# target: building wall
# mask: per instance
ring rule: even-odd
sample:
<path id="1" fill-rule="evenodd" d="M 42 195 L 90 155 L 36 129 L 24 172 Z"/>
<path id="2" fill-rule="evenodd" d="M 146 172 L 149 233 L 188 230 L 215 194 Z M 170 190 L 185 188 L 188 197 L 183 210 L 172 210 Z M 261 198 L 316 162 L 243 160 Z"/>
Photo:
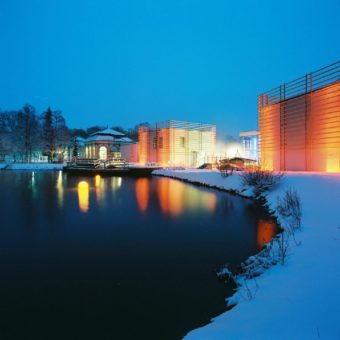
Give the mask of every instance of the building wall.
<path id="1" fill-rule="evenodd" d="M 121 145 L 121 157 L 125 160 L 130 163 L 138 163 L 138 144 L 136 143 L 131 144 Z"/>
<path id="2" fill-rule="evenodd" d="M 260 105 L 259 112 L 261 162 L 262 168 L 276 170 L 309 171 L 334 172 L 340 172 L 340 83 L 336 82 L 318 89 L 277 103 L 266 105 Z"/>
<path id="3" fill-rule="evenodd" d="M 311 115 L 309 125 L 310 132 L 309 147 L 310 151 L 307 155 L 308 167 L 313 171 L 340 172 L 340 81 L 334 84 L 311 94 Z"/>
<path id="4" fill-rule="evenodd" d="M 258 131 L 246 131 L 240 133 L 240 138 L 242 146 L 242 155 L 244 158 L 251 159 L 257 161 L 259 160 L 259 153 L 258 146 L 259 142 L 258 137 Z"/>
<path id="5" fill-rule="evenodd" d="M 280 104 L 273 104 L 271 105 L 265 106 L 260 109 L 259 120 L 260 142 L 260 151 L 261 165 L 263 169 L 274 170 L 280 170 Z"/>
<path id="6" fill-rule="evenodd" d="M 164 166 L 169 165 L 197 166 L 207 161 L 208 157 L 214 157 L 216 138 L 216 126 L 211 126 L 208 128 L 201 128 L 196 123 L 197 128 L 185 128 L 195 123 L 176 122 L 170 121 L 169 124 L 161 125 L 156 125 L 156 128 L 142 127 L 139 130 L 139 162 L 143 164 L 153 162 L 157 163 Z M 171 127 L 176 124 L 180 127 Z"/>
<path id="7" fill-rule="evenodd" d="M 156 162 L 157 157 L 156 150 L 156 146 L 157 140 L 155 131 L 147 127 L 140 127 L 138 131 L 139 138 L 138 147 L 138 159 L 139 163 L 143 164 Z"/>
<path id="8" fill-rule="evenodd" d="M 122 156 L 121 155 L 120 148 L 121 146 L 111 142 L 100 141 L 96 142 L 85 143 L 85 158 L 92 158 L 99 159 L 100 157 L 100 148 L 105 146 L 106 150 L 107 159 L 114 157 L 118 158 Z M 116 146 L 118 151 L 115 151 L 117 152 L 112 151 Z"/>

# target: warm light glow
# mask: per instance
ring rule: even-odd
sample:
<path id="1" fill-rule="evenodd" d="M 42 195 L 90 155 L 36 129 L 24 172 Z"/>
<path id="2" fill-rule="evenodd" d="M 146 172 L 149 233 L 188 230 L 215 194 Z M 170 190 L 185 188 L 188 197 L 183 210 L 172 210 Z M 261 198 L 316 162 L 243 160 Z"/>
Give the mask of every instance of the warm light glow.
<path id="1" fill-rule="evenodd" d="M 276 226 L 275 223 L 267 220 L 260 219 L 258 223 L 257 236 L 257 243 L 259 248 L 261 248 L 267 243 L 271 241 L 271 240 L 275 235 L 276 230 Z"/>
<path id="2" fill-rule="evenodd" d="M 100 186 L 101 178 L 101 176 L 100 175 L 96 175 L 95 178 L 95 186 L 98 187 Z"/>
<path id="3" fill-rule="evenodd" d="M 165 179 L 161 178 L 157 183 L 157 191 L 158 197 L 162 212 L 170 215 L 175 217 L 180 215 L 183 211 L 184 191 L 183 183 L 173 180 Z"/>
<path id="4" fill-rule="evenodd" d="M 333 173 L 340 172 L 340 155 L 339 155 L 338 159 L 329 159 L 327 160 L 326 171 L 327 172 Z M 339 152 L 340 153 L 340 149 Z"/>
<path id="5" fill-rule="evenodd" d="M 95 190 L 97 203 L 101 201 L 103 197 L 103 193 L 104 191 L 102 187 L 103 187 L 103 183 L 102 179 L 100 175 L 96 175 L 95 178 Z"/>
<path id="6" fill-rule="evenodd" d="M 200 128 L 199 124 L 193 123 L 177 122 L 178 126 L 174 128 L 175 122 L 169 122 L 167 127 L 154 127 L 156 128 L 142 127 L 139 130 L 139 145 L 138 149 L 139 155 L 139 164 L 154 163 L 161 164 L 165 166 L 172 166 L 176 165 L 189 166 L 196 166 L 204 163 L 209 157 L 213 157 L 215 153 L 216 135 L 216 128 L 213 126 L 209 126 L 204 129 Z"/>
<path id="7" fill-rule="evenodd" d="M 214 212 L 216 208 L 217 200 L 216 194 L 213 192 L 206 192 L 196 189 L 198 188 L 192 187 L 188 187 L 186 190 L 185 205 L 188 210 L 193 210 L 191 211 L 200 210 L 206 210 L 210 212 Z"/>
<path id="8" fill-rule="evenodd" d="M 314 91 L 313 92 L 290 98 L 284 101 L 275 104 L 259 106 L 259 115 L 261 167 L 266 170 L 314 171 L 325 172 L 340 172 L 340 83 L 336 82 Z"/>
<path id="9" fill-rule="evenodd" d="M 185 185 L 179 181 L 166 179 L 159 179 L 157 183 L 157 193 L 161 209 L 163 213 L 168 214 L 174 217 L 181 215 L 185 210 L 194 212 L 198 210 L 206 210 L 212 213 L 215 211 L 217 202 L 216 194 L 212 192 L 204 192 L 193 187 L 185 187 Z"/>
<path id="10" fill-rule="evenodd" d="M 89 209 L 89 186 L 87 182 L 86 181 L 82 181 L 78 183 L 78 199 L 79 207 L 81 212 L 87 213 Z"/>
<path id="11" fill-rule="evenodd" d="M 99 149 L 99 158 L 102 160 L 106 160 L 107 158 L 107 148 L 105 146 L 101 146 Z"/>
<path id="12" fill-rule="evenodd" d="M 135 189 L 136 193 L 136 197 L 139 209 L 141 212 L 145 212 L 147 210 L 150 196 L 150 180 L 147 178 L 140 178 L 136 180 L 136 185 Z"/>

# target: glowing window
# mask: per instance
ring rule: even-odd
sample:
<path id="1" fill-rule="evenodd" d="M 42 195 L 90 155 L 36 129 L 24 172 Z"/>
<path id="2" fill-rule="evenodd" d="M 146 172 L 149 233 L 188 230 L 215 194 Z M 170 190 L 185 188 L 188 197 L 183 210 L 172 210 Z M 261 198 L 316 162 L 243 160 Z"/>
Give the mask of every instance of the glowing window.
<path id="1" fill-rule="evenodd" d="M 105 146 L 101 146 L 99 149 L 99 158 L 102 160 L 106 160 L 107 158 L 107 148 Z"/>

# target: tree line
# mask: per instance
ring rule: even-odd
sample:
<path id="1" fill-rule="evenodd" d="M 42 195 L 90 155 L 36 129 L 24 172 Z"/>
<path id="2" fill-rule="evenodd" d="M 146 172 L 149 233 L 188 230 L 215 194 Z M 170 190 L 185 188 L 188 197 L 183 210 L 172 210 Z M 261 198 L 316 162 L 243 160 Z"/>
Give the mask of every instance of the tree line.
<path id="1" fill-rule="evenodd" d="M 92 134 L 108 127 L 96 126 L 92 126 L 86 129 L 69 129 L 60 110 L 53 110 L 49 107 L 43 112 L 38 114 L 34 106 L 27 104 L 18 110 L 10 110 L 4 111 L 0 110 L 0 162 L 7 156 L 11 157 L 14 162 L 31 162 L 33 158 L 39 155 L 46 156 L 49 162 L 62 161 L 66 150 L 70 145 L 75 145 L 74 141 L 77 137 L 86 138 Z M 138 140 L 138 125 L 131 129 L 124 129 L 118 125 L 111 128 L 125 134 L 133 140 Z"/>
<path id="2" fill-rule="evenodd" d="M 39 115 L 33 105 L 26 104 L 21 110 L 0 111 L 0 160 L 9 155 L 14 161 L 31 162 L 33 157 L 39 153 L 48 157 L 49 162 L 60 160 L 69 141 L 70 135 L 70 131 L 67 126 L 64 118 L 60 110 L 53 110 L 49 107 Z"/>

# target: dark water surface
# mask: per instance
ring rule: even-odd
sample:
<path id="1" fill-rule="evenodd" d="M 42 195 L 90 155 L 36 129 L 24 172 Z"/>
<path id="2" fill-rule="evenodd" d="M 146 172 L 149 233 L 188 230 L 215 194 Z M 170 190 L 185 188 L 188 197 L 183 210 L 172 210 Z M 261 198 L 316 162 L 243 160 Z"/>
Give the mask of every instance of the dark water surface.
<path id="1" fill-rule="evenodd" d="M 70 177 L 60 172 L 11 172 L 1 171 L 0 176 L 0 274 L 0 339 L 179 339 L 191 330 L 207 323 L 214 317 L 226 310 L 225 298 L 232 294 L 232 288 L 218 281 L 215 273 L 224 263 L 237 264 L 258 251 L 276 232 L 276 225 L 258 213 L 251 201 L 225 193 L 197 187 L 174 180 L 154 177 L 137 179 L 112 177 L 102 178 L 98 176 L 91 178 Z"/>

